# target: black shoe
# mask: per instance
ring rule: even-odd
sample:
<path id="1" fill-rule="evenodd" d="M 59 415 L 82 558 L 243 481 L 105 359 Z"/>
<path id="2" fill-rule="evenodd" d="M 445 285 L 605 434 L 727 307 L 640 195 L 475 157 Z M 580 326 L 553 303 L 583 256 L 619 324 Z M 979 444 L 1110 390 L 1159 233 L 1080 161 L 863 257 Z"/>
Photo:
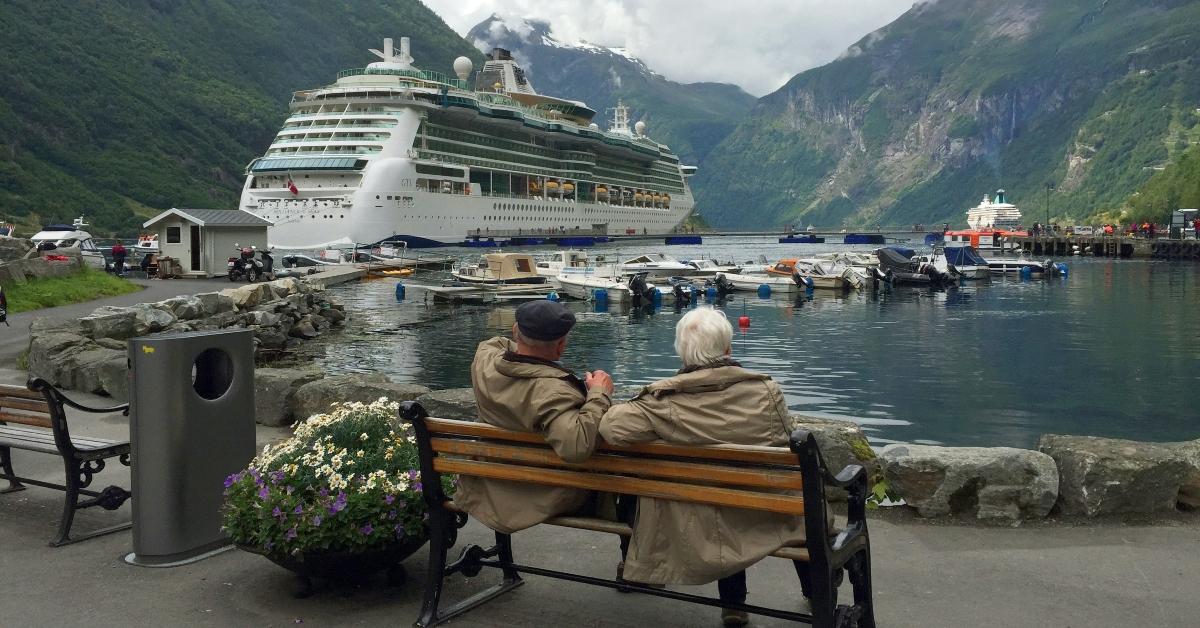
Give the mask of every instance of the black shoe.
<path id="1" fill-rule="evenodd" d="M 749 616 L 747 612 L 740 610 L 723 608 L 721 614 L 723 625 L 727 627 L 737 627 L 746 626 L 749 622 Z"/>

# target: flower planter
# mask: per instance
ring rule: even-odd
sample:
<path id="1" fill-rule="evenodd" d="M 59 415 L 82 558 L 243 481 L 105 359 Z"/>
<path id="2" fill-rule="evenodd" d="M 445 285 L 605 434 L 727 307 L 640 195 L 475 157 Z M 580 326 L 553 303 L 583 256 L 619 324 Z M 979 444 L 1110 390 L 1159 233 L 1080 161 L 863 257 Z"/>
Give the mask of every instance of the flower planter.
<path id="1" fill-rule="evenodd" d="M 299 598 L 308 597 L 313 593 L 313 581 L 318 579 L 339 582 L 360 582 L 383 570 L 387 570 L 388 585 L 393 586 L 403 586 L 407 574 L 401 562 L 424 546 L 427 540 L 423 537 L 410 537 L 385 547 L 356 552 L 336 551 L 318 551 L 294 557 L 273 555 L 260 548 L 239 544 L 238 548 L 251 553 L 262 555 L 276 564 L 295 573 L 301 585 L 294 595 Z"/>

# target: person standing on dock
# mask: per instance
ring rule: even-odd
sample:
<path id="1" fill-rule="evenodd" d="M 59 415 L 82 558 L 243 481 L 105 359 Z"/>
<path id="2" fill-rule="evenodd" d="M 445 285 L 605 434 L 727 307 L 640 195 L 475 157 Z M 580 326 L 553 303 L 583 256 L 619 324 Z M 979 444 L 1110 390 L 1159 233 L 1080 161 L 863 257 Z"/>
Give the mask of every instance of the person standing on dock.
<path id="1" fill-rule="evenodd" d="M 613 382 L 603 369 L 587 373 L 582 380 L 559 362 L 567 345 L 567 337 L 577 320 L 572 312 L 562 304 L 546 300 L 526 302 L 516 309 L 512 338 L 496 337 L 479 344 L 471 368 L 471 377 L 479 420 L 484 423 L 511 430 L 541 434 L 561 458 L 568 462 L 581 462 L 589 458 L 597 447 L 600 419 L 612 404 Z M 543 522 L 553 517 L 580 511 L 594 494 L 582 489 L 542 487 L 526 483 L 462 476 L 454 499 L 468 514 L 494 530 L 509 534 Z"/>

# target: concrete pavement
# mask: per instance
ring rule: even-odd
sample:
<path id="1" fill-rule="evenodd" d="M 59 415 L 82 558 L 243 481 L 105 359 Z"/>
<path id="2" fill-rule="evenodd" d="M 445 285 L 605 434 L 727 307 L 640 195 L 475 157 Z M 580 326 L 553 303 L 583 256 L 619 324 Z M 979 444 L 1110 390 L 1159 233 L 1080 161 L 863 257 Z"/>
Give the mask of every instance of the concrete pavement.
<path id="1" fill-rule="evenodd" d="M 157 280 L 129 279 L 136 284 L 143 285 L 143 289 L 137 292 L 80 303 L 8 315 L 9 327 L 0 327 L 0 366 L 9 367 L 13 366 L 18 355 L 29 347 L 29 328 L 33 320 L 40 318 L 59 320 L 77 319 L 88 315 L 95 309 L 102 306 L 120 306 L 159 301 L 176 296 L 215 291 L 231 287 L 231 283 L 226 279 L 185 279 Z"/>
<path id="2" fill-rule="evenodd" d="M 1015 528 L 923 521 L 893 510 L 874 514 L 871 521 L 877 616 L 881 627 L 1188 627 L 1200 624 L 1200 514 L 1176 514 L 1153 518 L 1080 522 L 1049 521 Z M 0 596 L 0 625 L 132 626 L 151 625 L 222 626 L 337 625 L 408 626 L 417 615 L 425 573 L 423 551 L 406 561 L 410 580 L 404 588 L 389 589 L 380 577 L 373 585 L 355 589 L 322 588 L 311 599 L 293 599 L 294 580 L 289 573 L 256 555 L 233 550 L 190 566 L 171 569 L 128 567 L 119 558 L 132 549 L 129 531 L 57 549 L 45 546 L 57 525 L 62 493 L 34 487 L 22 492 L 0 496 L 0 572 L 4 577 L 4 592 Z M 453 622 L 454 626 L 720 626 L 717 610 L 530 576 L 525 586 Z M 518 561 L 594 575 L 612 576 L 618 553 L 616 539 L 602 534 L 545 527 L 516 534 L 514 544 Z M 751 602 L 796 608 L 799 591 L 789 564 L 770 559 L 750 569 Z M 55 457 L 15 452 L 17 471 L 61 482 L 61 467 Z M 115 438 L 128 433 L 125 418 L 113 416 L 74 423 L 74 432 Z M 443 599 L 456 600 L 497 580 L 487 571 L 477 579 L 453 578 Z M 129 505 L 114 513 L 85 511 L 76 518 L 80 530 L 129 519 Z M 488 543 L 489 531 L 472 522 L 460 535 L 460 543 Z M 126 468 L 111 466 L 95 480 L 99 486 L 129 481 Z M 287 430 L 258 428 L 259 444 L 286 437 Z M 5 370 L 0 381 L 21 383 L 24 373 Z M 783 626 L 783 621 L 755 617 L 754 626 Z M 715 585 L 688 588 L 714 595 Z M 104 402 L 103 398 L 75 395 L 86 401 Z"/>

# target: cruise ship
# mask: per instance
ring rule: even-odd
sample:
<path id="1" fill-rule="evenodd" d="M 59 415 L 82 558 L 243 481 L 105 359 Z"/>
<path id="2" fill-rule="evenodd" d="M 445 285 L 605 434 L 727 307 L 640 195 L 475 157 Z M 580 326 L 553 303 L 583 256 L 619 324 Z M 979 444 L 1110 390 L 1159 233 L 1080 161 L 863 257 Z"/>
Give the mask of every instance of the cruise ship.
<path id="1" fill-rule="evenodd" d="M 593 234 L 668 233 L 678 226 L 694 205 L 688 181 L 697 168 L 683 165 L 667 146 L 648 138 L 643 121 L 630 126 L 628 109 L 619 102 L 605 131 L 592 121 L 597 113 L 583 103 L 537 94 L 525 72 L 505 49 L 495 48 L 478 73 L 466 56 L 453 61 L 456 78 L 414 67 L 408 38 L 401 38 L 398 50 L 385 38 L 383 50 L 370 50 L 381 59 L 362 68 L 341 71 L 333 85 L 294 93 L 287 120 L 265 153 L 248 164 L 240 207 L 272 222 L 268 236 L 271 246 L 288 249 L 322 249 L 364 244 L 404 242 L 413 247 L 459 244 L 469 237 Z"/>
<path id="2" fill-rule="evenodd" d="M 996 191 L 994 200 L 985 194 L 980 204 L 967 210 L 967 221 L 970 229 L 979 230 L 997 229 L 1002 230 L 1015 230 L 1020 227 L 1022 215 L 1019 209 L 1013 204 L 1006 202 L 1005 189 L 1000 189 Z"/>

